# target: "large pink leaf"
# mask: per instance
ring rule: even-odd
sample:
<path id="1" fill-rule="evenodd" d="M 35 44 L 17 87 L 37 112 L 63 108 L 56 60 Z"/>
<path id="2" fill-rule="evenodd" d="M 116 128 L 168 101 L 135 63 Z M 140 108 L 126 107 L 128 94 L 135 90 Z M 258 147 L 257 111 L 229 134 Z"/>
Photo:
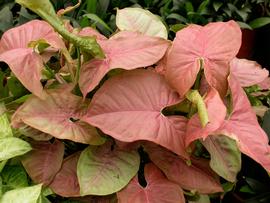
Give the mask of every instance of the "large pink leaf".
<path id="1" fill-rule="evenodd" d="M 226 95 L 227 83 L 226 79 L 229 72 L 229 62 L 237 53 L 241 44 L 241 32 L 239 27 L 236 22 L 230 21 L 225 23 L 223 22 L 210 23 L 204 27 L 196 25 L 191 25 L 177 32 L 176 38 L 174 39 L 172 47 L 168 55 L 166 71 L 166 77 L 169 83 L 179 92 L 181 96 L 184 96 L 194 83 L 197 75 L 200 69 L 200 61 L 201 59 L 206 78 L 210 85 L 218 90 L 221 95 Z"/>
<path id="2" fill-rule="evenodd" d="M 233 110 L 231 115 L 229 119 L 225 121 L 222 127 L 218 129 L 216 133 L 227 135 L 236 140 L 242 153 L 246 154 L 262 165 L 266 170 L 270 171 L 270 154 L 268 142 L 269 142 L 268 138 L 266 134 L 263 130 L 258 123 L 257 118 L 255 113 L 252 109 L 248 99 L 234 75 L 229 76 L 229 85 L 231 90 L 233 103 Z"/>
<path id="3" fill-rule="evenodd" d="M 139 140 L 146 140 L 154 142 L 167 148 L 182 156 L 187 156 L 184 147 L 183 138 L 186 127 L 186 118 L 179 116 L 171 116 L 165 117 L 161 112 L 164 107 L 175 104 L 180 101 L 178 94 L 169 87 L 165 81 L 164 77 L 150 70 L 133 70 L 107 80 L 104 85 L 100 88 L 94 96 L 89 108 L 89 113 L 82 119 L 85 121 L 99 128 L 105 133 L 121 141 L 127 142 L 131 142 Z"/>
<path id="4" fill-rule="evenodd" d="M 42 183 L 46 185 L 50 184 L 56 174 L 60 169 L 62 164 L 64 153 L 64 146 L 61 141 L 55 140 L 54 143 L 46 142 L 33 142 L 31 145 L 33 149 L 30 152 L 23 156 L 22 161 L 22 163 L 27 172 L 31 178 L 35 183 Z"/>
<path id="5" fill-rule="evenodd" d="M 80 152 L 74 153 L 76 154 L 71 155 L 64 159 L 62 166 L 60 170 L 56 175 L 53 181 L 49 186 L 55 193 L 64 197 L 76 197 L 80 196 L 80 189 L 77 176 L 77 164 L 80 156 Z"/>
<path id="6" fill-rule="evenodd" d="M 117 68 L 121 68 L 129 70 L 137 68 L 149 66 L 155 63 L 162 58 L 166 51 L 169 45 L 169 42 L 163 39 L 154 37 L 146 36 L 142 35 L 138 33 L 126 32 L 120 32 L 112 37 L 108 40 L 100 40 L 99 42 L 102 48 L 106 55 L 106 57 L 103 61 L 99 61 L 93 60 L 83 65 L 81 69 L 79 85 L 84 95 L 95 88 L 103 77 L 109 70 Z M 86 70 L 91 68 L 91 71 Z M 94 78 L 93 81 L 89 79 Z"/>
<path id="7" fill-rule="evenodd" d="M 97 145 L 104 143 L 104 139 L 100 137 L 96 129 L 90 125 L 80 120 L 85 113 L 88 105 L 88 101 L 84 102 L 82 98 L 74 95 L 68 92 L 63 92 L 59 90 L 51 90 L 46 92 L 44 100 L 34 96 L 28 99 L 16 112 L 13 117 L 13 124 L 16 128 L 18 122 L 22 122 L 28 125 L 41 131 L 52 135 L 60 139 L 68 139 L 77 142 L 86 143 L 90 144 Z"/>
<path id="8" fill-rule="evenodd" d="M 246 87 L 261 83 L 262 82 L 267 78 L 269 73 L 268 70 L 262 68 L 257 62 L 244 59 L 242 59 L 234 58 L 230 63 L 230 69 L 233 74 L 237 79 L 242 87 Z"/>
<path id="9" fill-rule="evenodd" d="M 218 179 L 217 175 L 210 169 L 208 160 L 199 159 L 199 160 L 195 159 L 191 159 L 191 164 L 188 166 L 187 162 L 180 157 L 162 148 L 151 145 L 146 145 L 146 150 L 149 155 L 151 160 L 162 170 L 169 180 L 173 181 L 179 185 L 184 189 L 191 190 L 195 190 L 200 193 L 205 194 L 219 192 L 223 191 Z"/>
<path id="10" fill-rule="evenodd" d="M 42 96 L 42 86 L 40 82 L 41 76 L 41 71 L 43 67 L 43 61 L 41 56 L 34 52 L 33 48 L 28 48 L 28 44 L 33 41 L 38 41 L 36 40 L 43 39 L 47 41 L 52 47 L 59 49 L 63 48 L 65 46 L 60 37 L 54 32 L 53 28 L 49 26 L 49 24 L 44 21 L 34 20 L 15 28 L 13 28 L 4 33 L 1 39 L 0 44 L 0 61 L 3 61 L 7 63 L 12 71 L 25 87 L 36 95 L 38 96 Z"/>
<path id="11" fill-rule="evenodd" d="M 220 97 L 218 93 L 215 89 L 212 88 L 208 93 L 205 99 L 205 103 L 207 107 L 209 120 L 210 122 L 203 128 L 200 121 L 198 114 L 195 115 L 188 121 L 186 134 L 185 137 L 185 142 L 186 146 L 190 146 L 188 145 L 195 140 L 203 138 L 204 139 L 212 132 L 218 129 L 223 123 L 225 119 L 226 115 L 226 107 Z"/>
<path id="12" fill-rule="evenodd" d="M 134 177 L 130 183 L 121 191 L 117 193 L 118 201 L 120 203 L 177 203 L 185 203 L 185 201 L 182 189 L 176 184 L 167 180 L 160 170 L 153 164 L 147 164 L 144 169 L 145 177 L 147 183 L 147 187 L 142 187 L 138 181 L 138 176 Z"/>

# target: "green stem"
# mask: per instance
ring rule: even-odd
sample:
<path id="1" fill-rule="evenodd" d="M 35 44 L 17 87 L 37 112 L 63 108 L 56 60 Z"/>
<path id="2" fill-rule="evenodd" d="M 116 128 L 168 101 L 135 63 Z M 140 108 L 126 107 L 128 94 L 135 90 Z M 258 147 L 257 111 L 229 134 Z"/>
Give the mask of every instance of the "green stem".
<path id="1" fill-rule="evenodd" d="M 202 97 L 201 96 L 198 91 L 199 90 L 191 90 L 186 94 L 186 98 L 195 105 L 196 105 L 198 112 L 199 117 L 203 128 L 204 127 L 205 127 L 209 121 L 207 109 Z"/>
<path id="2" fill-rule="evenodd" d="M 80 48 L 76 48 L 78 61 L 76 73 L 75 78 L 75 84 L 73 85 L 76 85 L 78 83 L 79 79 L 80 72 L 81 66 L 81 57 Z"/>

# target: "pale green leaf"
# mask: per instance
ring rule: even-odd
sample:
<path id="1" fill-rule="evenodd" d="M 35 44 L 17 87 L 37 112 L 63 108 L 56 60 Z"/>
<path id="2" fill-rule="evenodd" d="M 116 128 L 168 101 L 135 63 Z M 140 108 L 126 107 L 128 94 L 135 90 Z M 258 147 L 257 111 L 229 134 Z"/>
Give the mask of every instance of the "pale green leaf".
<path id="1" fill-rule="evenodd" d="M 78 162 L 77 169 L 77 174 L 79 182 L 81 195 L 106 195 L 114 193 L 120 190 L 125 187 L 128 183 L 136 174 L 139 168 L 140 160 L 138 153 L 135 151 L 127 152 L 122 150 L 116 149 L 112 151 L 110 146 L 106 145 L 98 148 L 93 148 L 89 147 L 84 150 L 81 154 Z"/>
<path id="2" fill-rule="evenodd" d="M 153 14 L 149 11 L 144 9 L 138 8 L 125 8 L 123 9 L 117 10 L 116 20 L 116 24 L 118 28 L 122 31 L 124 30 L 131 31 L 136 31 L 149 36 L 153 36 L 160 37 L 166 39 L 167 39 L 168 35 L 167 30 L 165 26 L 158 16 L 157 16 Z"/>
<path id="3" fill-rule="evenodd" d="M 0 139 L 0 161 L 6 160 L 17 156 L 22 155 L 26 153 L 31 150 L 31 148 L 30 144 L 25 141 L 15 137 L 8 137 Z"/>
<path id="4" fill-rule="evenodd" d="M 0 117 L 0 139 L 7 137 L 11 137 L 13 136 L 11 126 L 10 128 L 10 123 L 8 118 L 6 114 L 7 113 L 3 113 Z"/>
<path id="5" fill-rule="evenodd" d="M 206 140 L 202 142 L 202 143 L 208 151 L 209 152 L 211 157 L 210 164 L 211 168 L 220 176 L 229 181 L 232 182 L 236 181 L 236 177 L 241 168 L 241 153 L 238 148 L 236 141 L 223 135 L 210 135 L 212 136 L 208 136 Z"/>
<path id="6" fill-rule="evenodd" d="M 41 194 L 42 184 L 41 184 L 33 186 L 17 189 L 9 191 L 4 194 L 0 200 L 0 203 L 38 203 Z"/>

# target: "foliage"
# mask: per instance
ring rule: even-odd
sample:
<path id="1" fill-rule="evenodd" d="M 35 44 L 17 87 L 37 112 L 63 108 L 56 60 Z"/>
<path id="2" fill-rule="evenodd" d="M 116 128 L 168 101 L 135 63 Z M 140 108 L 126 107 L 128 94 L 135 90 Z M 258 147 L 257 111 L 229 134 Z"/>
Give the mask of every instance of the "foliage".
<path id="1" fill-rule="evenodd" d="M 215 199 L 219 201 L 231 190 L 238 186 L 245 168 L 241 170 L 242 158 L 247 156 L 257 162 L 261 171 L 266 174 L 270 171 L 270 155 L 267 135 L 260 125 L 269 133 L 267 126 L 269 112 L 264 115 L 270 105 L 269 100 L 270 79 L 267 71 L 254 61 L 235 58 L 241 44 L 241 31 L 239 25 L 234 21 L 209 23 L 203 26 L 193 24 L 177 31 L 174 40 L 168 40 L 168 31 L 162 20 L 176 19 L 180 17 L 166 13 L 171 5 L 177 5 L 181 1 L 143 1 L 144 6 L 153 10 L 157 4 L 162 18 L 138 7 L 138 1 L 90 1 L 86 1 L 78 8 L 71 6 L 56 13 L 54 9 L 66 5 L 66 1 L 55 1 L 53 6 L 49 0 L 16 0 L 23 6 L 40 16 L 43 20 L 33 20 L 4 32 L 0 42 L 0 58 L 1 62 L 0 83 L 0 202 L 90 202 L 169 202 L 208 202 Z M 262 190 L 264 195 L 257 198 L 269 198 L 269 195 L 259 183 L 248 177 L 238 191 L 257 195 Z M 185 9 L 190 11 L 187 22 L 193 22 L 196 12 L 202 15 L 210 2 L 202 2 L 195 13 L 192 3 L 185 2 Z M 119 8 L 113 20 L 113 14 L 107 12 L 110 5 L 130 6 L 135 3 L 137 8 Z M 3 30 L 15 25 L 6 23 Z M 111 24 L 115 20 L 115 25 Z"/>

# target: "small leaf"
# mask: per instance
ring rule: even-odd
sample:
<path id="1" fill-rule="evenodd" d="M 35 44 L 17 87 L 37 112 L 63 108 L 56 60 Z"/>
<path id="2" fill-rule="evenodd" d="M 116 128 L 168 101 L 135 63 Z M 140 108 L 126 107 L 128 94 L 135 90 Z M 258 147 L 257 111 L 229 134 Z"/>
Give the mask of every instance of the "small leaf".
<path id="1" fill-rule="evenodd" d="M 240 152 L 236 143 L 235 140 L 234 140 L 223 135 L 214 135 L 216 136 L 209 135 L 206 140 L 201 143 L 206 147 L 211 156 L 210 165 L 211 167 L 218 175 L 231 182 L 235 182 L 237 173 L 240 171 L 241 167 L 241 152 Z"/>
<path id="2" fill-rule="evenodd" d="M 270 17 L 262 17 L 258 18 L 254 20 L 249 23 L 250 27 L 252 27 L 254 29 L 262 27 L 270 23 Z"/>
<path id="3" fill-rule="evenodd" d="M 264 131 L 265 131 L 268 136 L 269 140 L 270 138 L 270 124 L 269 126 L 270 120 L 270 110 L 268 110 L 264 115 L 263 120 L 262 127 Z"/>
<path id="4" fill-rule="evenodd" d="M 213 1 L 213 6 L 215 10 L 216 11 L 220 10 L 218 9 L 224 4 L 222 2 L 216 1 L 214 3 Z"/>
<path id="5" fill-rule="evenodd" d="M 5 6 L 1 9 L 0 14 L 0 31 L 4 32 L 5 31 L 13 26 L 13 16 L 11 11 L 9 7 L 10 6 Z M 1 2 L 1 6 L 3 5 Z"/>
<path id="6" fill-rule="evenodd" d="M 8 137 L 4 138 L 1 138 L 0 141 L 0 147 L 1 145 L 0 152 L 0 161 L 6 160 L 14 157 L 22 155 L 26 153 L 32 149 L 30 145 L 26 142 L 18 138 L 14 137 Z"/>
<path id="7" fill-rule="evenodd" d="M 4 194 L 0 200 L 0 203 L 23 203 L 21 202 L 30 203 L 38 203 L 41 193 L 42 186 L 41 184 L 33 186 L 17 189 L 9 191 Z"/>
<path id="8" fill-rule="evenodd" d="M 117 149 L 111 151 L 111 147 L 106 144 L 101 147 L 93 149 L 89 147 L 84 150 L 81 154 L 78 164 L 77 169 L 78 178 L 80 186 L 80 191 L 81 195 L 106 195 L 111 194 L 120 190 L 126 186 L 130 180 L 134 177 L 137 172 L 139 168 L 140 160 L 138 153 L 136 151 L 132 151 L 128 152 Z"/>
<path id="9" fill-rule="evenodd" d="M 167 30 L 165 26 L 158 16 L 157 16 L 153 14 L 149 11 L 144 9 L 138 8 L 125 8 L 123 9 L 118 9 L 117 11 L 116 20 L 116 24 L 118 28 L 122 31 L 126 30 L 127 31 L 139 32 L 146 35 L 160 37 L 166 39 L 167 39 L 168 35 Z"/>

